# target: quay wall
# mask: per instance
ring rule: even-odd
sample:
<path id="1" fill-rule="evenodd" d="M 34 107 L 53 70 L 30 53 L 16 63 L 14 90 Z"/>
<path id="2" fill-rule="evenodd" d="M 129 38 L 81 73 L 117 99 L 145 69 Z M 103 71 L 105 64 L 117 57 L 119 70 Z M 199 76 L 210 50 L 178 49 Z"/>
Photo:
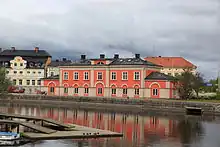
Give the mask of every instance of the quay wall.
<path id="1" fill-rule="evenodd" d="M 185 114 L 185 107 L 198 107 L 203 109 L 205 115 L 220 115 L 220 103 L 202 102 L 196 102 L 179 100 L 161 99 L 129 99 L 113 98 L 91 97 L 67 97 L 53 96 L 31 95 L 5 95 L 0 97 L 0 101 L 5 104 L 16 105 L 20 104 L 25 105 L 37 105 L 55 107 L 59 107 L 79 109 L 88 109 L 112 111 L 123 112 L 128 112 L 143 113 L 151 111 L 168 114 L 173 113 L 180 113 Z"/>

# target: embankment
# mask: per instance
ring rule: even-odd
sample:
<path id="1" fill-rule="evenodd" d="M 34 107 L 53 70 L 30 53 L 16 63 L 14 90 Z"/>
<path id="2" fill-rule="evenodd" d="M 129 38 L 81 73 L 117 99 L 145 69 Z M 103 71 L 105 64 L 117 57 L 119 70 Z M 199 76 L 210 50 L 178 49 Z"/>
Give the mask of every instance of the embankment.
<path id="1" fill-rule="evenodd" d="M 123 112 L 128 112 L 143 113 L 147 112 L 152 111 L 163 113 L 185 113 L 185 107 L 198 107 L 203 109 L 205 115 L 220 115 L 220 103 L 200 102 L 195 102 L 178 100 L 158 99 L 128 99 L 108 98 L 86 97 L 66 97 L 50 96 L 28 95 L 6 95 L 0 97 L 1 103 L 9 105 L 29 105 L 34 106 L 38 105 L 50 107 L 61 107 L 79 109 L 87 109 L 112 111 Z"/>

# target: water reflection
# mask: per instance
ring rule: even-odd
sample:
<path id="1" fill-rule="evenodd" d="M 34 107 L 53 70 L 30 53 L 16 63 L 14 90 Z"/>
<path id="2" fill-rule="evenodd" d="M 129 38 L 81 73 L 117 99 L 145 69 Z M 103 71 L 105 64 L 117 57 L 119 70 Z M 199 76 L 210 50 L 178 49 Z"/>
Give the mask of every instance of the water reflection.
<path id="1" fill-rule="evenodd" d="M 162 146 L 174 146 L 176 147 L 184 145 L 186 146 L 200 141 L 201 137 L 205 132 L 200 120 L 196 118 L 193 119 L 184 117 L 179 119 L 170 118 L 168 117 L 148 115 L 143 116 L 132 114 L 115 113 L 91 112 L 86 110 L 82 110 L 58 108 L 51 108 L 29 107 L 14 107 L 8 108 L 1 105 L 0 111 L 3 112 L 26 115 L 37 116 L 45 118 L 49 118 L 61 121 L 65 123 L 72 123 L 100 129 L 104 129 L 117 132 L 121 132 L 125 135 L 121 138 L 110 138 L 106 139 L 102 138 L 97 140 L 98 139 L 80 140 L 60 140 L 59 143 L 61 143 L 65 146 L 67 146 L 63 144 L 68 144 L 71 146 L 84 147 L 86 146 L 91 147 L 129 147 Z"/>

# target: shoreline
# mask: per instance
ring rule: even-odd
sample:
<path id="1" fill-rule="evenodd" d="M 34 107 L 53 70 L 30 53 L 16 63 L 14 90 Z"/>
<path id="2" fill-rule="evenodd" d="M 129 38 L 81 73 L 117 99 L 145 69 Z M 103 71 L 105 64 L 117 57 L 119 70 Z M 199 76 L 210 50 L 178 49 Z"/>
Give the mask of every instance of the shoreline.
<path id="1" fill-rule="evenodd" d="M 1 102 L 9 104 L 10 106 L 17 105 L 23 105 L 34 106 L 38 105 L 50 107 L 60 107 L 65 108 L 84 109 L 92 110 L 109 111 L 124 112 L 141 113 L 148 113 L 149 111 L 153 111 L 159 113 L 163 113 L 168 114 L 172 113 L 179 114 L 185 114 L 185 107 L 198 107 L 203 109 L 203 115 L 220 115 L 220 103 L 202 102 L 197 102 L 177 100 L 159 99 L 122 99 L 112 98 L 108 98 L 76 97 L 57 97 L 53 96 L 27 95 L 5 95 L 4 97 L 0 97 Z"/>

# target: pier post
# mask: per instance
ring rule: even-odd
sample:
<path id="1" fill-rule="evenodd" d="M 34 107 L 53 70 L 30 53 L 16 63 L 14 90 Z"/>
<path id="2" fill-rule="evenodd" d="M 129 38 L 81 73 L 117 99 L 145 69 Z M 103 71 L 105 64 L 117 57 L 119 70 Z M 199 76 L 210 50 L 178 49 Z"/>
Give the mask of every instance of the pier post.
<path id="1" fill-rule="evenodd" d="M 21 125 L 17 125 L 17 133 L 19 133 L 19 126 Z"/>
<path id="2" fill-rule="evenodd" d="M 41 120 L 41 126 L 43 126 L 43 120 Z"/>

